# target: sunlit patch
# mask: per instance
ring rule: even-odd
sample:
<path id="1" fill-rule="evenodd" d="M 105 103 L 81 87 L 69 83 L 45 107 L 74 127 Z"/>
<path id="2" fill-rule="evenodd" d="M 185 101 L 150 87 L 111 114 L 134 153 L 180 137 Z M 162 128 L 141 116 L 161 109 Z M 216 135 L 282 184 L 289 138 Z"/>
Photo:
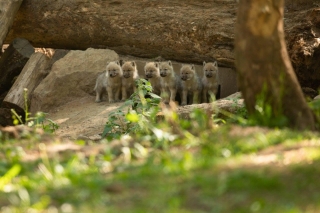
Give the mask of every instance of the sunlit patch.
<path id="1" fill-rule="evenodd" d="M 310 164 L 314 162 L 316 160 L 320 159 L 320 149 L 314 149 L 314 146 L 304 145 L 300 146 L 302 147 L 297 147 L 286 151 L 285 147 L 281 148 L 284 150 L 273 151 L 275 152 L 268 154 L 259 154 L 251 155 L 249 159 L 251 159 L 245 164 L 262 165 L 272 165 L 285 166 L 293 164 L 306 163 Z"/>
<path id="2" fill-rule="evenodd" d="M 105 110 L 102 111 L 98 114 L 100 115 L 107 114 L 111 113 L 109 112 L 117 109 L 124 103 L 120 103 L 118 104 L 114 104 L 111 106 L 106 107 Z"/>
<path id="3" fill-rule="evenodd" d="M 253 156 L 255 155 L 250 156 L 250 158 L 255 165 L 264 165 L 276 162 L 277 160 L 277 155 L 273 154 L 269 154 L 271 155 L 263 155 L 261 156 L 257 155 Z"/>
<path id="4" fill-rule="evenodd" d="M 68 118 L 60 118 L 62 119 L 58 119 L 55 121 L 57 124 L 61 124 L 67 121 L 68 120 L 70 119 Z"/>

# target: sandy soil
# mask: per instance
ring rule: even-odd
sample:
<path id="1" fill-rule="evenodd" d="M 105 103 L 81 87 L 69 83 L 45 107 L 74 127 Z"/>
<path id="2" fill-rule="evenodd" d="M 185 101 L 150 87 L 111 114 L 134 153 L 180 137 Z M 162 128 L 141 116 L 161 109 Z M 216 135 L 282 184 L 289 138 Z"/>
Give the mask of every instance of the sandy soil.
<path id="1" fill-rule="evenodd" d="M 81 98 L 65 104 L 56 109 L 51 111 L 47 117 L 47 118 L 51 119 L 57 123 L 59 127 L 55 134 L 64 138 L 75 139 L 86 139 L 97 140 L 101 139 L 101 133 L 103 132 L 104 126 L 108 119 L 108 114 L 113 111 L 114 111 L 124 103 L 122 102 L 110 104 L 106 101 L 95 103 L 95 96 L 88 96 Z"/>

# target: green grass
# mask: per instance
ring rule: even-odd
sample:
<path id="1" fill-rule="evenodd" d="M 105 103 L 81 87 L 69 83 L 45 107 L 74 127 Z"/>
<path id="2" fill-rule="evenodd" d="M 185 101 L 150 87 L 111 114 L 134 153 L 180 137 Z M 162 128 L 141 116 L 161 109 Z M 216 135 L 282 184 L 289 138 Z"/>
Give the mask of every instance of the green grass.
<path id="1" fill-rule="evenodd" d="M 315 132 L 301 132 L 285 129 L 242 126 L 222 121 L 199 110 L 194 110 L 190 115 L 190 120 L 180 119 L 176 112 L 163 109 L 162 118 L 156 117 L 159 99 L 148 98 L 150 90 L 144 90 L 135 94 L 125 105 L 131 109 L 126 112 L 122 109 L 111 115 L 103 133 L 107 138 L 99 142 L 79 141 L 72 142 L 76 149 L 67 148 L 56 149 L 65 143 L 52 134 L 36 131 L 35 127 L 52 130 L 56 129 L 45 124 L 36 126 L 21 133 L 19 139 L 13 138 L 6 133 L 0 131 L 0 212 L 107 212 L 123 212 L 142 213 L 146 212 L 199 213 L 205 212 L 220 213 L 248 213 L 253 212 L 270 213 L 307 213 L 320 212 L 320 134 Z"/>
<path id="2" fill-rule="evenodd" d="M 139 135 L 124 139 L 122 145 L 115 146 L 106 141 L 89 145 L 93 147 L 100 145 L 103 147 L 98 154 L 88 155 L 84 150 L 87 146 L 81 145 L 84 149 L 74 152 L 66 151 L 50 156 L 47 146 L 56 144 L 54 136 L 50 142 L 42 143 L 42 138 L 34 136 L 24 140 L 23 143 L 16 140 L 1 140 L 0 153 L 7 153 L 1 156 L 0 169 L 0 200 L 1 212 L 38 212 L 176 212 L 317 212 L 320 206 L 320 183 L 318 179 L 320 175 L 320 144 L 319 135 L 315 133 L 272 129 L 260 129 L 265 132 L 253 131 L 247 135 L 242 132 L 250 127 L 244 127 L 224 125 L 213 129 L 207 129 L 198 134 L 191 134 L 199 140 L 194 141 L 183 136 L 172 141 L 167 141 L 167 146 L 161 146 L 155 142 L 153 138 L 149 141 Z M 274 162 L 259 165 L 254 163 L 254 156 L 263 156 L 262 151 L 280 146 L 276 152 L 277 157 Z M 39 157 L 32 161 L 23 159 L 34 152 Z M 292 163 L 286 163 L 287 157 L 286 152 L 293 152 Z M 162 139 L 157 143 L 163 143 Z"/>

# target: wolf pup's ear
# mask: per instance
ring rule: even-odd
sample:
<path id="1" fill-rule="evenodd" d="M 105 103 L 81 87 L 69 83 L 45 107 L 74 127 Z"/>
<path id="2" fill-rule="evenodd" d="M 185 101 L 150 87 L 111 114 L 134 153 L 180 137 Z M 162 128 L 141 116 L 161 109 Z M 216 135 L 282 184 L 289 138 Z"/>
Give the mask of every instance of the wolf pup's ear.
<path id="1" fill-rule="evenodd" d="M 216 61 L 212 64 L 216 67 L 218 67 L 217 61 Z"/>
<path id="2" fill-rule="evenodd" d="M 203 66 L 207 65 L 206 64 L 205 60 L 204 62 L 203 60 Z"/>
<path id="3" fill-rule="evenodd" d="M 172 63 L 169 59 L 168 63 L 171 67 L 172 65 Z"/>
<path id="4" fill-rule="evenodd" d="M 159 63 L 158 62 L 154 62 L 155 67 L 159 68 L 157 67 L 159 67 Z"/>
<path id="5" fill-rule="evenodd" d="M 195 65 L 193 63 L 191 66 L 192 71 L 193 70 L 195 70 Z"/>
<path id="6" fill-rule="evenodd" d="M 136 65 L 135 61 L 132 61 L 131 64 L 132 66 L 136 67 Z"/>

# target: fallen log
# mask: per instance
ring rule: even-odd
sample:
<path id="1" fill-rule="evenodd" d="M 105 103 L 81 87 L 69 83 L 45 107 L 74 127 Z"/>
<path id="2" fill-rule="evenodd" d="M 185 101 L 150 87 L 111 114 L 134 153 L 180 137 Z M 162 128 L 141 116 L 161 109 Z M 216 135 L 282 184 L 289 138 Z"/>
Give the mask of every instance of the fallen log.
<path id="1" fill-rule="evenodd" d="M 110 1 L 92 1 L 74 0 L 70 1 L 34 0 L 24 0 L 11 30 L 5 42 L 9 42 L 15 37 L 24 37 L 31 41 L 35 47 L 44 47 L 56 49 L 69 49 L 106 48 L 112 49 L 120 54 L 151 58 L 162 56 L 167 59 L 188 62 L 200 63 L 217 59 L 220 65 L 233 65 L 233 48 L 234 26 L 236 10 L 236 1 L 225 0 L 213 1 L 188 0 L 152 1 L 138 0 L 134 2 L 130 0 Z"/>
<path id="2" fill-rule="evenodd" d="M 190 119 L 190 115 L 193 110 L 196 109 L 201 109 L 209 114 L 217 114 L 219 118 L 224 118 L 231 114 L 234 115 L 238 114 L 238 110 L 239 111 L 245 108 L 244 104 L 243 99 L 235 100 L 221 99 L 212 103 L 194 104 L 181 107 L 178 107 L 177 112 L 180 118 L 185 119 Z"/>
<path id="3" fill-rule="evenodd" d="M 22 0 L 1 0 L 0 3 L 0 24 L 1 22 L 0 29 L 0 47 L 2 47 L 4 41 L 13 23 L 14 18 L 16 14 L 19 9 L 22 2 Z M 1 55 L 1 50 L 0 53 Z"/>
<path id="4" fill-rule="evenodd" d="M 219 0 L 213 1 L 187 0 L 155 1 L 135 0 L 94 1 L 72 0 L 68 1 L 34 0 L 24 0 L 17 14 L 11 30 L 4 43 L 10 43 L 15 37 L 23 37 L 32 42 L 33 46 L 60 49 L 79 49 L 84 50 L 90 47 L 97 48 L 107 48 L 115 50 L 119 54 L 150 58 L 160 56 L 164 58 L 183 62 L 200 64 L 204 61 L 217 59 L 219 66 L 234 67 L 234 30 L 238 0 Z M 319 58 L 320 48 L 318 42 L 320 28 L 317 1 L 313 0 L 286 0 L 285 17 L 285 33 L 290 56 L 302 87 L 309 87 L 317 91 L 320 83 Z"/>
<path id="5" fill-rule="evenodd" d="M 238 115 L 240 111 L 241 112 L 246 109 L 245 108 L 244 101 L 241 97 L 241 93 L 237 92 L 223 99 L 220 99 L 211 103 L 194 104 L 190 105 L 174 107 L 177 114 L 181 119 L 190 119 L 190 116 L 195 109 L 200 109 L 204 111 L 209 115 L 216 114 L 218 119 L 219 118 L 231 118 Z M 164 111 L 157 113 L 157 119 L 162 120 L 165 116 L 166 111 Z"/>
<path id="6" fill-rule="evenodd" d="M 41 53 L 37 52 L 32 55 L 14 84 L 9 91 L 6 97 L 4 98 L 2 106 L 6 108 L 13 109 L 20 115 L 24 116 L 25 107 L 29 108 L 31 96 L 34 90 L 39 84 L 43 78 L 47 75 L 46 69 L 50 60 L 47 56 Z M 24 91 L 25 87 L 27 90 L 27 97 L 24 97 Z M 24 102 L 27 101 L 27 103 Z"/>
<path id="7" fill-rule="evenodd" d="M 20 73 L 32 54 L 34 53 L 34 49 L 32 45 L 30 44 L 28 40 L 20 38 L 17 38 L 13 40 L 13 41 L 5 51 L 3 55 L 1 56 L 0 61 L 0 95 L 6 92 L 10 89 L 14 82 L 14 80 Z M 2 101 L 3 100 L 0 100 L 0 105 Z"/>
<path id="8" fill-rule="evenodd" d="M 0 127 L 3 126 L 3 127 L 8 126 L 12 126 L 13 124 L 12 114 L 10 109 L 4 108 L 0 108 Z"/>

